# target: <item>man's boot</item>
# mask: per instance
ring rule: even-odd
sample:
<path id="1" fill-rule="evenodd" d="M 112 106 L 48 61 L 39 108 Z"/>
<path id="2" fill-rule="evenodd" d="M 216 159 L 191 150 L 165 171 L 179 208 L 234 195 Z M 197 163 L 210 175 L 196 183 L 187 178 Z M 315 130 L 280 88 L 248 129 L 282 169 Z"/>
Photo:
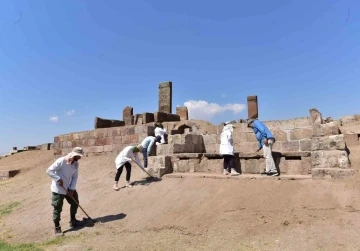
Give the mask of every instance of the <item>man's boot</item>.
<path id="1" fill-rule="evenodd" d="M 64 235 L 62 231 L 60 226 L 56 227 L 55 228 L 55 236 L 63 236 Z"/>

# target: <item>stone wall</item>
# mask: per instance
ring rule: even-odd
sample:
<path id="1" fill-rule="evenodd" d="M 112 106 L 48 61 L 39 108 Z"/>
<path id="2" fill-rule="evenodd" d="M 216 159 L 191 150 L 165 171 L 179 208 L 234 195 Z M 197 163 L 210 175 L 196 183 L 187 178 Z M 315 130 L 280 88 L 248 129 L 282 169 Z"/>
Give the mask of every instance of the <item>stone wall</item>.
<path id="1" fill-rule="evenodd" d="M 102 128 L 107 128 L 114 127 L 125 126 L 125 122 L 120 120 L 104 119 L 97 117 L 95 117 L 94 122 L 94 127 L 95 129 Z"/>
<path id="2" fill-rule="evenodd" d="M 107 128 L 97 129 L 89 131 L 61 135 L 54 138 L 54 154 L 56 158 L 67 154 L 75 147 L 83 147 L 85 154 L 90 155 L 113 152 L 117 153 L 127 146 L 132 145 L 140 144 L 145 137 L 150 136 L 154 136 L 154 126 L 150 125 L 138 125 L 134 126 L 130 126 Z"/>

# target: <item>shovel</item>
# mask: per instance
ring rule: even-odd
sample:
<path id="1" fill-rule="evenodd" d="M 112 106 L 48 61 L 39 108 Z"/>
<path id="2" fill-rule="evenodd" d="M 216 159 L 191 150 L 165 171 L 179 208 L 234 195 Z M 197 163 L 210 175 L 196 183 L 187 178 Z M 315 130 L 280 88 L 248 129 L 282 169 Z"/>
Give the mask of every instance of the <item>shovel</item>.
<path id="1" fill-rule="evenodd" d="M 133 160 L 133 162 L 135 162 L 140 169 L 145 172 L 148 176 L 154 180 L 162 180 L 149 174 L 144 168 L 140 167 L 140 166 L 137 162 Z"/>

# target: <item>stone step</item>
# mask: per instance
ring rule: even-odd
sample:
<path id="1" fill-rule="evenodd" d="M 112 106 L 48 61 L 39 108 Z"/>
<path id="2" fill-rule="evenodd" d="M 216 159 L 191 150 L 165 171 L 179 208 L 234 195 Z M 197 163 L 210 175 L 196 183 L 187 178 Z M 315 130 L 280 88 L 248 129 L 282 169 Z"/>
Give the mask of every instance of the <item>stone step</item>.
<path id="1" fill-rule="evenodd" d="M 236 179 L 245 180 L 260 179 L 264 179 L 285 180 L 301 180 L 312 179 L 312 175 L 290 175 L 272 176 L 260 175 L 244 174 L 236 176 L 232 176 L 219 174 L 207 173 L 202 173 L 198 172 L 196 173 L 175 173 L 167 174 L 162 178 L 200 178 L 221 179 Z"/>
<path id="2" fill-rule="evenodd" d="M 171 160 L 171 156 L 150 156 L 148 159 L 148 166 L 147 171 L 151 176 L 155 177 L 160 178 L 164 175 L 173 172 Z"/>
<path id="3" fill-rule="evenodd" d="M 315 179 L 324 179 L 328 178 L 337 179 L 341 179 L 345 178 L 358 174 L 358 171 L 353 169 L 349 169 L 333 168 L 313 168 L 312 171 L 312 178 Z"/>
<path id="4" fill-rule="evenodd" d="M 20 173 L 20 170 L 0 170 L 0 180 L 5 180 L 13 177 L 19 173 Z"/>

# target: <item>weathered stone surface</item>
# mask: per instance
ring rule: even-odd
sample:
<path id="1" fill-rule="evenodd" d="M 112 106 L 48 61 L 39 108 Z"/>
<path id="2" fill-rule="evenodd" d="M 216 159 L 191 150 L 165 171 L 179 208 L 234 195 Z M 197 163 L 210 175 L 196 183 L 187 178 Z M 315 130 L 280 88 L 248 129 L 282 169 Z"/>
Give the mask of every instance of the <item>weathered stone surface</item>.
<path id="1" fill-rule="evenodd" d="M 300 117 L 302 118 L 297 118 L 293 119 L 294 123 L 295 130 L 296 129 L 306 128 L 310 128 L 312 127 L 312 123 L 310 117 Z"/>
<path id="2" fill-rule="evenodd" d="M 159 144 L 161 145 L 157 145 L 156 150 L 156 155 L 159 156 L 166 155 L 171 156 L 174 152 L 174 144 Z"/>
<path id="3" fill-rule="evenodd" d="M 302 139 L 304 140 L 300 140 L 300 151 L 311 151 L 312 141 L 311 139 Z"/>
<path id="4" fill-rule="evenodd" d="M 196 171 L 194 172 L 206 172 L 221 173 L 223 170 L 223 159 L 209 159 L 204 157 L 204 158 L 201 159 L 200 166 L 194 170 Z"/>
<path id="5" fill-rule="evenodd" d="M 331 151 L 313 151 L 311 154 L 312 168 L 339 168 L 346 169 L 351 168 L 351 164 L 349 160 L 348 155 L 346 151 L 333 150 Z"/>
<path id="6" fill-rule="evenodd" d="M 254 142 L 242 142 L 235 144 L 234 143 L 235 150 L 241 152 L 255 152 L 258 148 L 258 143 Z"/>
<path id="7" fill-rule="evenodd" d="M 220 148 L 219 144 L 212 144 L 210 145 L 205 145 L 205 152 L 208 153 L 212 154 L 219 153 L 219 146 Z"/>
<path id="8" fill-rule="evenodd" d="M 154 118 L 155 122 L 169 122 L 180 121 L 180 116 L 176 114 L 165 113 L 161 112 L 158 112 L 154 113 Z"/>
<path id="9" fill-rule="evenodd" d="M 295 128 L 295 121 L 293 120 L 284 120 L 278 121 L 280 120 L 276 120 L 272 121 L 264 121 L 264 123 L 271 131 L 276 130 L 294 130 Z"/>
<path id="10" fill-rule="evenodd" d="M 152 156 L 148 158 L 148 173 L 154 177 L 161 178 L 163 175 L 174 172 L 173 171 L 173 170 L 170 156 Z"/>
<path id="11" fill-rule="evenodd" d="M 285 131 L 281 130 L 272 130 L 273 136 L 275 137 L 276 141 L 276 142 L 283 141 L 287 141 L 289 140 L 288 135 L 289 134 Z M 255 138 L 255 135 L 254 136 Z"/>
<path id="12" fill-rule="evenodd" d="M 104 119 L 97 117 L 95 117 L 94 126 L 95 129 L 102 128 L 116 127 L 125 126 L 125 122 L 123 121 L 118 120 Z"/>
<path id="13" fill-rule="evenodd" d="M 359 135 L 357 134 L 345 134 L 344 137 L 345 141 L 347 146 L 356 146 L 360 144 L 359 139 Z"/>
<path id="14" fill-rule="evenodd" d="M 312 178 L 315 179 L 322 179 L 327 178 L 338 179 L 342 179 L 347 178 L 354 175 L 356 172 L 356 171 L 352 169 L 348 169 L 330 168 L 313 168 L 312 171 Z"/>
<path id="15" fill-rule="evenodd" d="M 262 158 L 258 159 L 240 159 L 242 173 L 247 174 L 259 174 L 264 171 L 265 165 L 265 160 Z"/>
<path id="16" fill-rule="evenodd" d="M 188 108 L 186 107 L 177 107 L 176 109 L 176 113 L 180 118 L 181 121 L 185 121 L 189 119 L 188 114 Z"/>
<path id="17" fill-rule="evenodd" d="M 360 116 L 358 113 L 357 115 L 347 116 L 342 117 L 340 118 L 340 122 L 342 126 L 349 124 L 351 124 L 355 123 L 360 122 Z"/>
<path id="18" fill-rule="evenodd" d="M 309 110 L 310 114 L 310 119 L 313 125 L 314 124 L 322 124 L 323 122 L 322 115 L 317 109 L 313 108 Z"/>
<path id="19" fill-rule="evenodd" d="M 143 123 L 143 114 L 136 114 L 133 116 L 134 124 L 135 125 L 142 125 Z"/>
<path id="20" fill-rule="evenodd" d="M 312 157 L 302 157 L 301 162 L 302 166 L 303 174 L 311 174 L 312 165 L 311 158 Z"/>
<path id="21" fill-rule="evenodd" d="M 145 124 L 154 122 L 155 121 L 154 117 L 154 113 L 143 113 L 142 115 L 143 119 L 143 123 Z"/>
<path id="22" fill-rule="evenodd" d="M 286 142 L 282 142 L 282 150 L 287 152 L 298 151 L 299 151 L 300 147 L 300 141 L 284 141 Z"/>
<path id="23" fill-rule="evenodd" d="M 20 170 L 0 170 L 0 180 L 5 180 L 10 178 L 13 177 L 19 173 L 20 173 Z"/>
<path id="24" fill-rule="evenodd" d="M 199 170 L 200 166 L 200 159 L 178 159 L 172 162 L 174 172 L 195 172 L 195 170 Z"/>
<path id="25" fill-rule="evenodd" d="M 132 125 L 134 124 L 133 115 L 133 107 L 130 107 L 128 106 L 124 108 L 123 113 L 123 120 L 125 123 L 125 125 Z"/>
<path id="26" fill-rule="evenodd" d="M 338 135 L 340 132 L 338 124 L 338 122 L 334 121 L 336 122 L 332 122 L 325 124 L 314 124 L 313 127 L 313 136 L 320 137 L 318 136 L 334 135 Z"/>
<path id="27" fill-rule="evenodd" d="M 219 138 L 218 140 L 219 136 L 214 134 L 209 135 L 211 134 L 207 135 L 202 135 L 204 144 L 206 145 L 204 146 L 209 145 L 218 144 Z"/>
<path id="28" fill-rule="evenodd" d="M 312 139 L 312 143 L 311 148 L 312 151 L 323 150 L 345 150 L 345 140 L 344 135 L 334 135 L 330 136 L 318 137 Z"/>
<path id="29" fill-rule="evenodd" d="M 247 97 L 248 113 L 248 119 L 257 119 L 258 117 L 258 101 L 257 96 L 249 96 Z"/>
<path id="30" fill-rule="evenodd" d="M 285 158 L 284 162 L 286 163 L 283 163 L 287 166 L 287 170 L 286 174 L 291 175 L 304 175 L 308 174 L 308 170 L 306 168 L 305 171 L 302 164 L 302 160 L 286 160 Z"/>
<path id="31" fill-rule="evenodd" d="M 301 128 L 303 129 L 299 129 L 291 130 L 290 133 L 290 140 L 294 140 L 309 139 L 312 137 L 313 133 L 313 129 L 311 128 Z"/>
<path id="32" fill-rule="evenodd" d="M 205 154 L 199 153 L 181 153 L 179 154 L 174 154 L 173 157 L 180 159 L 198 159 L 203 158 L 201 157 Z"/>
<path id="33" fill-rule="evenodd" d="M 159 86 L 159 107 L 158 111 L 160 112 L 172 114 L 172 82 L 166 82 L 164 83 L 160 83 Z"/>

